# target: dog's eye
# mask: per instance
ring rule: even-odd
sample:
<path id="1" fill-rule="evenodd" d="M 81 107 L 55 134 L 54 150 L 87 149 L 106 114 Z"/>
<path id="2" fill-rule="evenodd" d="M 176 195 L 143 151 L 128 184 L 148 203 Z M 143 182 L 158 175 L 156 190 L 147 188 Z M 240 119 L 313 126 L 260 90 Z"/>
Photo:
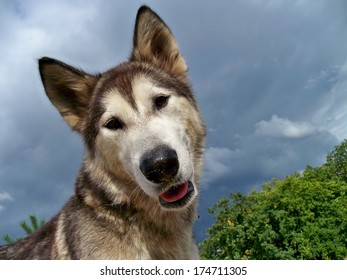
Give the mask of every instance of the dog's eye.
<path id="1" fill-rule="evenodd" d="M 165 107 L 167 104 L 170 96 L 166 96 L 162 95 L 157 97 L 154 99 L 154 102 L 155 108 L 159 110 Z"/>
<path id="2" fill-rule="evenodd" d="M 125 125 L 122 120 L 121 120 L 118 118 L 114 117 L 109 120 L 108 120 L 104 126 L 105 127 L 108 129 L 113 130 L 123 129 L 125 126 Z"/>

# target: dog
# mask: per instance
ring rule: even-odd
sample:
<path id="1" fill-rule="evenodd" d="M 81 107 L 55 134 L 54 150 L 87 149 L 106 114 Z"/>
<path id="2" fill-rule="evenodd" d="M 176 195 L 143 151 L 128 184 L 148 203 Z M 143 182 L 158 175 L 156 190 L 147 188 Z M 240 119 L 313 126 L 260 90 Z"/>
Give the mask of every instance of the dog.
<path id="1" fill-rule="evenodd" d="M 186 63 L 180 52 L 176 41 L 170 29 L 158 15 L 147 6 L 142 6 L 137 12 L 131 56 L 127 61 L 103 73 L 92 75 L 54 59 L 45 57 L 39 59 L 39 70 L 45 91 L 49 99 L 70 127 L 82 136 L 85 148 L 83 162 L 75 184 L 75 192 L 59 213 L 36 232 L 14 243 L 0 247 L 0 259 L 197 259 L 199 255 L 193 234 L 193 224 L 197 217 L 198 184 L 203 162 L 206 129 L 190 84 Z"/>

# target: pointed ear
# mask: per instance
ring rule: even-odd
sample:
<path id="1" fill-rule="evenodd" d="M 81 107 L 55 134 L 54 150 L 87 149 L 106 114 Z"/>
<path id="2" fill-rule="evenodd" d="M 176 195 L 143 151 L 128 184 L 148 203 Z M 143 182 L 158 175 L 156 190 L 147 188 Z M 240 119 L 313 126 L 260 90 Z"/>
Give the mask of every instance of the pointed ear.
<path id="1" fill-rule="evenodd" d="M 61 62 L 50 58 L 45 57 L 40 59 L 39 60 L 39 69 L 42 81 L 47 95 L 51 102 L 58 110 L 66 122 L 75 130 L 79 132 L 82 132 L 84 128 L 84 120 L 95 83 L 96 83 L 96 78 L 87 74 L 80 70 L 76 69 Z"/>
<path id="2" fill-rule="evenodd" d="M 148 7 L 143 5 L 139 10 L 136 19 L 134 36 L 133 41 L 133 51 L 130 60 L 137 61 L 146 61 L 166 70 L 172 74 L 185 74 L 187 70 L 187 66 L 179 50 L 175 39 L 172 33 L 168 27 L 159 16 Z"/>

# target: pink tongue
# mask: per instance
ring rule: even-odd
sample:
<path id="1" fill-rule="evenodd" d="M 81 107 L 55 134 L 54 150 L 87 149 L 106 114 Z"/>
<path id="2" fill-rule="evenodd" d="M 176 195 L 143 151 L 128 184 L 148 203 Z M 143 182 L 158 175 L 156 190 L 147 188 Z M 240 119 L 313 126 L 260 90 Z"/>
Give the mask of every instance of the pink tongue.
<path id="1" fill-rule="evenodd" d="M 169 202 L 169 203 L 177 201 L 184 197 L 187 194 L 188 190 L 188 182 L 185 182 L 184 184 L 173 187 L 164 193 L 160 195 L 161 198 L 167 202 Z"/>

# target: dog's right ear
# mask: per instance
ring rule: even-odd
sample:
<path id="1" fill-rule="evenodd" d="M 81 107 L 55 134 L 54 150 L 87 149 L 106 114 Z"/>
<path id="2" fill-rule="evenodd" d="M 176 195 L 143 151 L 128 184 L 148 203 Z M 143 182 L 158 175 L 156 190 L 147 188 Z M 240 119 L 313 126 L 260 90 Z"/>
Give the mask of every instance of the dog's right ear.
<path id="1" fill-rule="evenodd" d="M 177 43 L 170 29 L 158 15 L 147 6 L 142 6 L 138 11 L 136 19 L 133 43 L 133 49 L 130 60 L 135 61 L 144 61 L 165 69 L 170 73 L 176 75 L 181 75 L 185 76 L 187 71 L 187 66 L 185 61 L 179 50 Z"/>
<path id="2" fill-rule="evenodd" d="M 39 59 L 39 70 L 46 94 L 52 103 L 58 110 L 66 122 L 75 130 L 79 132 L 83 131 L 85 126 L 84 122 L 89 103 L 96 80 L 94 76 L 89 75 L 82 71 L 74 68 L 62 62 L 49 58 L 46 57 Z"/>

